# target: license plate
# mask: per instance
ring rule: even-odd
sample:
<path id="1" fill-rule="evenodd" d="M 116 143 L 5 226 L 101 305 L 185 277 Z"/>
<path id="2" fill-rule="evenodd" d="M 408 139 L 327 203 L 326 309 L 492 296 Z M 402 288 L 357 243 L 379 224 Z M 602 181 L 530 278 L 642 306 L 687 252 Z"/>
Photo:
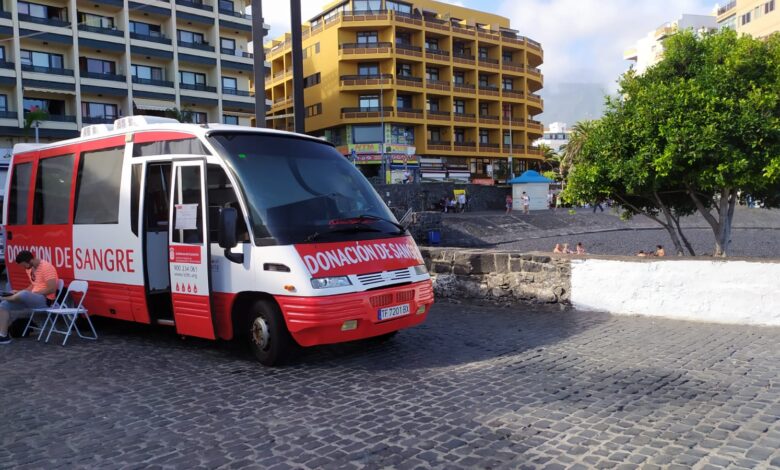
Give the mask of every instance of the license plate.
<path id="1" fill-rule="evenodd" d="M 379 309 L 378 314 L 378 318 L 380 321 L 407 315 L 410 313 L 410 304 L 402 304 L 404 305 L 395 306 Z"/>

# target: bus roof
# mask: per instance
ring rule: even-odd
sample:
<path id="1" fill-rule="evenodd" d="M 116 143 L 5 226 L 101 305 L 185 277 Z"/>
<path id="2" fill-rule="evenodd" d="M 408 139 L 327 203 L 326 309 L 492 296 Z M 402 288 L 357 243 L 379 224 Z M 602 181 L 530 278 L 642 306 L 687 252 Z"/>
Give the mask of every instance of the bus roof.
<path id="1" fill-rule="evenodd" d="M 114 126 L 108 125 L 86 126 L 82 131 L 82 136 L 65 140 L 44 144 L 15 144 L 13 154 L 17 154 L 69 145 L 132 133 L 147 131 L 162 131 L 185 132 L 190 133 L 197 137 L 203 138 L 213 131 L 229 131 L 254 133 L 272 135 L 282 135 L 308 139 L 327 144 L 333 145 L 323 139 L 303 134 L 271 129 L 213 123 L 205 124 L 196 124 L 180 123 L 172 119 L 166 119 L 162 122 L 152 122 L 146 123 L 144 119 L 133 119 L 128 126 L 127 121 L 121 126 L 116 126 L 121 120 L 116 120 Z M 131 118 L 148 118 L 145 116 L 134 116 Z"/>

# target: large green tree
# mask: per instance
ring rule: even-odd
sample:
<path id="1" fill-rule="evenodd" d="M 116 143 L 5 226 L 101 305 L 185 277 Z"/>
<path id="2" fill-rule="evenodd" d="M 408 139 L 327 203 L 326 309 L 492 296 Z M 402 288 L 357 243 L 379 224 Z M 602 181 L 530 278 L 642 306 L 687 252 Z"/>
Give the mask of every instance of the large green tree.
<path id="1" fill-rule="evenodd" d="M 694 254 L 680 227 L 679 218 L 698 211 L 711 227 L 715 238 L 714 255 L 728 255 L 734 211 L 740 197 L 761 201 L 768 207 L 780 205 L 780 35 L 760 40 L 726 31 L 702 36 L 687 32 L 678 33 L 666 40 L 663 60 L 640 76 L 630 71 L 621 78 L 618 97 L 607 100 L 605 116 L 595 124 L 582 145 L 568 178 L 567 195 L 570 199 L 590 201 L 608 197 L 618 200 L 628 216 L 639 214 L 647 215 L 667 229 L 679 253 L 685 248 Z"/>

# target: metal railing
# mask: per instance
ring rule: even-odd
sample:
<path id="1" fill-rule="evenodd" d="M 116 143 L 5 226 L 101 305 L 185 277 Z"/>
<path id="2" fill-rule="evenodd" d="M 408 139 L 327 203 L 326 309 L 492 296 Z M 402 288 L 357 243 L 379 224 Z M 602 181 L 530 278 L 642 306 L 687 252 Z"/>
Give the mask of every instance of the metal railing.
<path id="1" fill-rule="evenodd" d="M 725 5 L 719 8 L 718 7 L 717 14 L 718 16 L 723 14 L 736 7 L 736 1 L 731 1 Z"/>
<path id="2" fill-rule="evenodd" d="M 70 21 L 54 18 L 44 18 L 36 17 L 31 15 L 23 14 L 18 14 L 19 21 L 32 22 L 30 23 L 42 24 L 51 26 L 66 27 L 70 27 L 71 24 Z"/>
<path id="3" fill-rule="evenodd" d="M 219 9 L 219 13 L 239 18 L 247 19 L 251 20 L 252 19 L 251 15 L 248 15 L 244 13 L 237 11 L 220 8 Z"/>
<path id="4" fill-rule="evenodd" d="M 393 48 L 393 43 L 389 42 L 376 42 L 374 43 L 344 43 L 339 45 L 339 49 L 342 50 L 371 49 Z"/>
<path id="5" fill-rule="evenodd" d="M 179 87 L 181 89 L 187 90 L 191 90 L 207 92 L 216 93 L 216 87 L 212 86 L 205 85 L 199 84 L 189 84 L 180 82 Z"/>
<path id="6" fill-rule="evenodd" d="M 131 32 L 130 35 L 131 39 L 143 40 L 146 41 L 160 43 L 169 45 L 172 44 L 172 40 L 162 35 L 148 35 L 137 33 Z"/>
<path id="7" fill-rule="evenodd" d="M 397 50 L 411 51 L 421 53 L 422 51 L 422 47 L 409 44 L 401 43 L 396 43 L 395 45 Z"/>
<path id="8" fill-rule="evenodd" d="M 158 86 L 162 87 L 173 88 L 175 84 L 171 81 L 151 79 L 140 78 L 135 76 L 132 77 L 132 82 L 137 84 L 144 85 Z"/>
<path id="9" fill-rule="evenodd" d="M 96 33 L 114 36 L 120 37 L 124 37 L 124 32 L 120 30 L 114 28 L 110 28 L 91 26 L 83 24 L 79 24 L 77 28 L 81 31 L 91 32 Z"/>
<path id="10" fill-rule="evenodd" d="M 232 88 L 224 88 L 223 86 L 222 92 L 223 94 L 247 97 L 252 97 L 254 96 L 254 92 Z"/>
<path id="11" fill-rule="evenodd" d="M 14 62 L 4 61 L 0 61 L 0 68 L 10 69 L 14 69 L 16 67 L 15 66 Z"/>
<path id="12" fill-rule="evenodd" d="M 17 119 L 18 117 L 18 113 L 14 111 L 0 111 L 0 118 L 9 119 Z"/>
<path id="13" fill-rule="evenodd" d="M 251 53 L 235 50 L 237 49 L 231 49 L 221 48 L 220 51 L 221 54 L 230 56 L 248 58 L 253 58 L 253 54 Z"/>
<path id="14" fill-rule="evenodd" d="M 83 78 L 87 78 L 104 80 L 117 81 L 123 82 L 127 80 L 125 75 L 112 74 L 106 73 L 84 72 L 80 72 L 80 76 Z"/>
<path id="15" fill-rule="evenodd" d="M 178 46 L 183 47 L 201 50 L 213 52 L 215 51 L 215 48 L 207 43 L 186 42 L 182 41 L 178 41 Z"/>
<path id="16" fill-rule="evenodd" d="M 92 116 L 82 116 L 82 123 L 87 124 L 112 124 L 116 119 L 116 117 Z"/>
<path id="17" fill-rule="evenodd" d="M 56 68 L 27 65 L 23 64 L 22 69 L 23 71 L 40 73 L 60 75 L 73 76 L 74 72 L 72 69 Z"/>
<path id="18" fill-rule="evenodd" d="M 444 57 L 449 58 L 450 55 L 449 51 L 442 50 L 440 49 L 433 49 L 425 47 L 425 52 L 434 56 L 440 57 Z"/>
<path id="19" fill-rule="evenodd" d="M 189 7 L 200 9 L 207 11 L 213 11 L 213 6 L 212 6 L 201 1 L 185 0 L 176 0 L 176 4 Z"/>
<path id="20" fill-rule="evenodd" d="M 341 108 L 341 113 L 369 113 L 392 112 L 394 107 L 388 106 L 373 106 L 371 107 L 349 107 Z"/>
<path id="21" fill-rule="evenodd" d="M 76 117 L 77 116 L 52 114 L 48 114 L 46 118 L 41 120 L 45 121 L 64 122 L 69 122 L 76 123 Z M 26 115 L 29 113 L 25 113 L 25 117 Z"/>

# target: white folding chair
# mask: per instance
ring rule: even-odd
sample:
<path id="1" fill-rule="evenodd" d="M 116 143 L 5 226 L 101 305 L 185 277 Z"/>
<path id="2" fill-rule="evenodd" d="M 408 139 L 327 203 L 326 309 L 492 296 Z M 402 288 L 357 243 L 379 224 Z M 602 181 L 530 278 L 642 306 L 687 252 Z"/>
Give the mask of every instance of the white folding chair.
<path id="1" fill-rule="evenodd" d="M 21 337 L 26 337 L 28 331 L 35 330 L 39 330 L 38 340 L 40 340 L 50 319 L 51 315 L 48 311 L 53 308 L 59 308 L 61 303 L 64 292 L 64 282 L 62 279 L 58 279 L 57 284 L 57 289 L 55 299 L 51 307 L 32 309 L 27 323 Z M 33 320 L 36 314 L 46 314 L 46 318 L 44 322 L 41 326 L 36 326 L 33 324 Z"/>
<path id="2" fill-rule="evenodd" d="M 64 334 L 63 347 L 74 329 L 78 336 L 84 339 L 97 340 L 97 334 L 86 309 L 82 306 L 87 293 L 88 285 L 87 281 L 79 280 L 74 280 L 70 284 L 66 293 L 62 300 L 59 308 L 51 308 L 47 310 L 51 315 L 51 325 L 46 340 L 47 343 L 52 333 Z M 92 336 L 86 336 L 82 334 L 76 322 L 79 316 L 83 316 L 86 320 L 92 332 Z M 81 294 L 78 302 L 75 307 L 67 307 L 69 301 L 74 304 L 72 293 Z M 63 330 L 57 329 L 57 321 L 61 318 L 67 328 Z"/>

